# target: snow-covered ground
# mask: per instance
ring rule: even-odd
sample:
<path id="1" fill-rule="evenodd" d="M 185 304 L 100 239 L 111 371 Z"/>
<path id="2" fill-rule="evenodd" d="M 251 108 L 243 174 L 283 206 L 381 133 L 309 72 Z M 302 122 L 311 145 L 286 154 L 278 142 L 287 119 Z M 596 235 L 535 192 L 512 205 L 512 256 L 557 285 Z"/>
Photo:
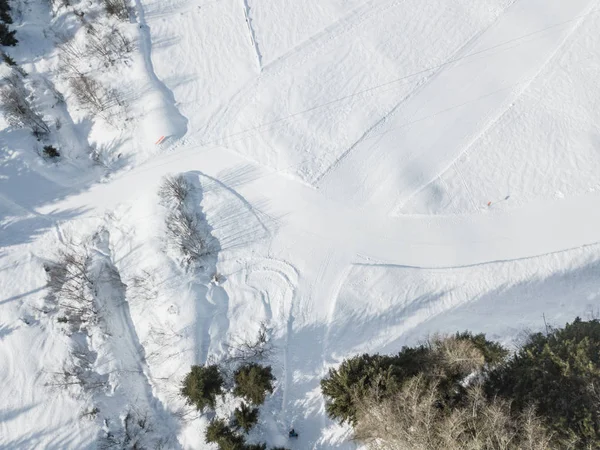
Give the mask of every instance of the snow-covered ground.
<path id="1" fill-rule="evenodd" d="M 145 444 L 184 449 L 207 448 L 202 436 L 208 419 L 185 406 L 177 390 L 190 365 L 223 360 L 235 342 L 256 337 L 262 322 L 272 329 L 273 352 L 269 360 L 278 382 L 250 439 L 297 449 L 354 449 L 348 431 L 327 419 L 318 383 L 331 366 L 358 352 L 393 352 L 432 333 L 470 329 L 513 346 L 525 331 L 599 313 L 600 219 L 600 32 L 599 2 L 588 0 L 455 0 L 134 0 L 128 21 L 118 21 L 97 8 L 83 14 L 101 30 L 116 26 L 132 43 L 131 51 L 108 67 L 98 64 L 90 73 L 121 94 L 127 105 L 96 116 L 79 105 L 65 71 L 66 36 L 82 46 L 91 38 L 75 12 L 88 7 L 86 2 L 50 9 L 44 0 L 32 0 L 14 16 L 19 46 L 5 49 L 29 74 L 23 81 L 52 129 L 50 140 L 63 154 L 57 162 L 40 157 L 41 145 L 25 130 L 2 124 L 0 146 L 0 448 L 94 449 L 108 431 L 118 440 L 131 417 L 146 420 Z M 173 208 L 158 196 L 165 175 L 182 175 L 191 189 L 183 207 L 210 236 L 211 253 L 198 265 L 188 265 L 170 244 L 165 222 Z M 85 294 L 98 310 L 96 320 L 76 332 L 56 320 L 56 289 L 47 286 L 48 271 L 63 252 L 86 264 Z M 287 431 L 293 425 L 301 437 L 289 443 Z M 76 368 L 83 370 L 79 377 L 66 377 Z M 232 408 L 227 400 L 218 410 Z"/>

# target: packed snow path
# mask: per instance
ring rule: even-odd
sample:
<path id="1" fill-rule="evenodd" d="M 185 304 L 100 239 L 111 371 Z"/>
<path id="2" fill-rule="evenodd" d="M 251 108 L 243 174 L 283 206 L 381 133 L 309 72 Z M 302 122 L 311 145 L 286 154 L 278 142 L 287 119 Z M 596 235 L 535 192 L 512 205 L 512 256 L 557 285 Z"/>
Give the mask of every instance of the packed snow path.
<path id="1" fill-rule="evenodd" d="M 105 184 L 96 185 L 86 192 L 38 209 L 39 214 L 59 214 L 69 211 L 86 211 L 78 217 L 100 216 L 121 203 L 133 203 L 141 197 L 155 195 L 162 177 L 168 174 L 197 170 L 217 179 L 227 178 L 227 183 L 255 209 L 259 205 L 262 212 L 279 219 L 279 233 L 301 234 L 324 239 L 357 255 L 354 260 L 417 267 L 457 267 L 496 261 L 520 259 L 575 248 L 600 242 L 600 193 L 567 199 L 542 202 L 506 212 L 493 212 L 493 206 L 486 213 L 460 216 L 412 216 L 390 217 L 375 214 L 366 208 L 353 208 L 328 199 L 317 190 L 284 174 L 255 165 L 225 148 L 191 148 L 159 158 L 144 166 L 121 175 Z M 237 181 L 228 174 L 242 167 L 251 175 Z"/>

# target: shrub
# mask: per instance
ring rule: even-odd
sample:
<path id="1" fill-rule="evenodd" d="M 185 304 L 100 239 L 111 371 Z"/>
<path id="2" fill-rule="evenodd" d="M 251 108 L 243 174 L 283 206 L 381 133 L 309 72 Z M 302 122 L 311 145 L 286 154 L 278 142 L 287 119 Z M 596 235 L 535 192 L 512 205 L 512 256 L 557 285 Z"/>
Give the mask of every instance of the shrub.
<path id="1" fill-rule="evenodd" d="M 59 152 L 55 147 L 50 145 L 47 145 L 43 147 L 43 153 L 46 157 L 51 158 L 56 158 L 60 157 L 60 153 Z"/>
<path id="2" fill-rule="evenodd" d="M 449 336 L 434 336 L 425 343 L 415 347 L 405 347 L 395 356 L 365 354 L 346 360 L 336 369 L 330 369 L 328 376 L 321 381 L 321 391 L 327 399 L 326 410 L 329 416 L 342 422 L 354 423 L 356 419 L 356 411 L 355 402 L 368 392 L 376 392 L 380 399 L 388 398 L 400 390 L 405 381 L 420 374 L 426 375 L 425 382 L 430 383 L 435 382 L 445 404 L 450 405 L 459 401 L 464 393 L 465 387 L 462 382 L 472 373 L 480 372 L 486 364 L 495 364 L 506 355 L 506 351 L 499 345 L 486 340 L 484 335 L 473 335 L 467 332 Z"/>
<path id="3" fill-rule="evenodd" d="M 0 45 L 5 46 L 15 46 L 19 42 L 15 37 L 16 31 L 10 31 L 8 27 L 5 23 L 0 23 Z"/>
<path id="4" fill-rule="evenodd" d="M 258 416 L 259 412 L 258 408 L 252 408 L 245 403 L 243 401 L 239 408 L 235 408 L 234 415 L 236 427 L 243 429 L 245 433 L 248 433 L 258 421 Z"/>
<path id="5" fill-rule="evenodd" d="M 252 362 L 241 367 L 235 372 L 234 377 L 235 385 L 234 390 L 234 394 L 245 399 L 255 405 L 261 405 L 264 401 L 267 393 L 272 393 L 273 389 L 272 383 L 274 379 L 270 366 L 261 366 Z"/>
<path id="6" fill-rule="evenodd" d="M 508 402 L 499 400 L 487 401 L 481 389 L 477 386 L 468 388 L 464 404 L 453 408 L 441 408 L 440 404 L 443 400 L 443 393 L 422 374 L 408 380 L 397 393 L 383 400 L 373 390 L 357 400 L 357 419 L 354 429 L 356 439 L 367 444 L 368 449 L 389 450 L 451 450 L 474 449 L 499 450 L 542 450 L 559 449 L 551 444 L 551 436 L 544 427 L 532 409 L 528 409 L 519 417 L 512 417 Z"/>
<path id="7" fill-rule="evenodd" d="M 554 431 L 562 438 L 568 440 L 579 439 L 578 448 L 600 448 L 600 324 L 599 320 L 583 321 L 578 318 L 571 324 L 567 324 L 564 329 L 553 330 L 547 335 L 540 333 L 532 334 L 527 342 L 507 363 L 491 373 L 486 385 L 488 396 L 500 396 L 511 401 L 514 410 L 521 411 L 531 403 L 535 404 L 540 415 L 546 418 Z"/>
<path id="8" fill-rule="evenodd" d="M 245 450 L 267 450 L 267 447 L 265 443 L 261 443 L 259 444 L 247 444 L 242 448 Z"/>
<path id="9" fill-rule="evenodd" d="M 202 410 L 206 407 L 215 408 L 216 396 L 221 394 L 224 382 L 217 365 L 203 366 L 198 366 L 194 365 L 191 369 L 190 373 L 185 377 L 181 391 L 182 395 L 186 398 L 187 403 L 195 406 L 198 410 Z"/>

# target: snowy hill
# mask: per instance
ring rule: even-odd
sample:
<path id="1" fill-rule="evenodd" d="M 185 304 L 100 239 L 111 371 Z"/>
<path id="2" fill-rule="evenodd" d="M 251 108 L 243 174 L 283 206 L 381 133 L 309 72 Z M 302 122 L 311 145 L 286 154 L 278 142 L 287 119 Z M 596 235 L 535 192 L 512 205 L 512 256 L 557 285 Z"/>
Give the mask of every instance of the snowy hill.
<path id="1" fill-rule="evenodd" d="M 595 0 L 523 0 L 133 0 L 110 12 L 111 1 L 12 0 L 12 28 L 19 43 L 1 49 L 16 65 L 1 63 L 4 117 L 0 129 L 0 449 L 38 449 L 127 448 L 133 435 L 144 448 L 205 449 L 204 431 L 211 416 L 198 414 L 178 393 L 192 364 L 229 363 L 265 329 L 271 348 L 264 362 L 272 366 L 277 383 L 249 440 L 292 449 L 354 449 L 349 430 L 327 419 L 318 381 L 342 359 L 363 352 L 393 352 L 432 333 L 470 329 L 511 345 L 524 332 L 597 312 L 599 303 L 600 227 L 600 14 Z M 27 117 L 7 114 L 7 93 L 27 105 Z M 230 397 L 218 403 L 216 413 L 227 414 L 235 405 Z M 184 187 L 180 193 L 165 184 L 166 177 Z M 290 426 L 300 433 L 298 440 L 287 440 Z"/>

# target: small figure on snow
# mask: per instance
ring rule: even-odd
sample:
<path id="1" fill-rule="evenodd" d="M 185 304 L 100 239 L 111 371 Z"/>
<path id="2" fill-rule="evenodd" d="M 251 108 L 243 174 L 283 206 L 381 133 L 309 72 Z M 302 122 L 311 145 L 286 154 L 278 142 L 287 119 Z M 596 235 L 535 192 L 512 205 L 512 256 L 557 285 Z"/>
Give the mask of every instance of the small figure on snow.
<path id="1" fill-rule="evenodd" d="M 295 431 L 293 427 L 289 432 L 289 437 L 292 438 L 297 438 L 298 436 L 298 435 Z"/>

